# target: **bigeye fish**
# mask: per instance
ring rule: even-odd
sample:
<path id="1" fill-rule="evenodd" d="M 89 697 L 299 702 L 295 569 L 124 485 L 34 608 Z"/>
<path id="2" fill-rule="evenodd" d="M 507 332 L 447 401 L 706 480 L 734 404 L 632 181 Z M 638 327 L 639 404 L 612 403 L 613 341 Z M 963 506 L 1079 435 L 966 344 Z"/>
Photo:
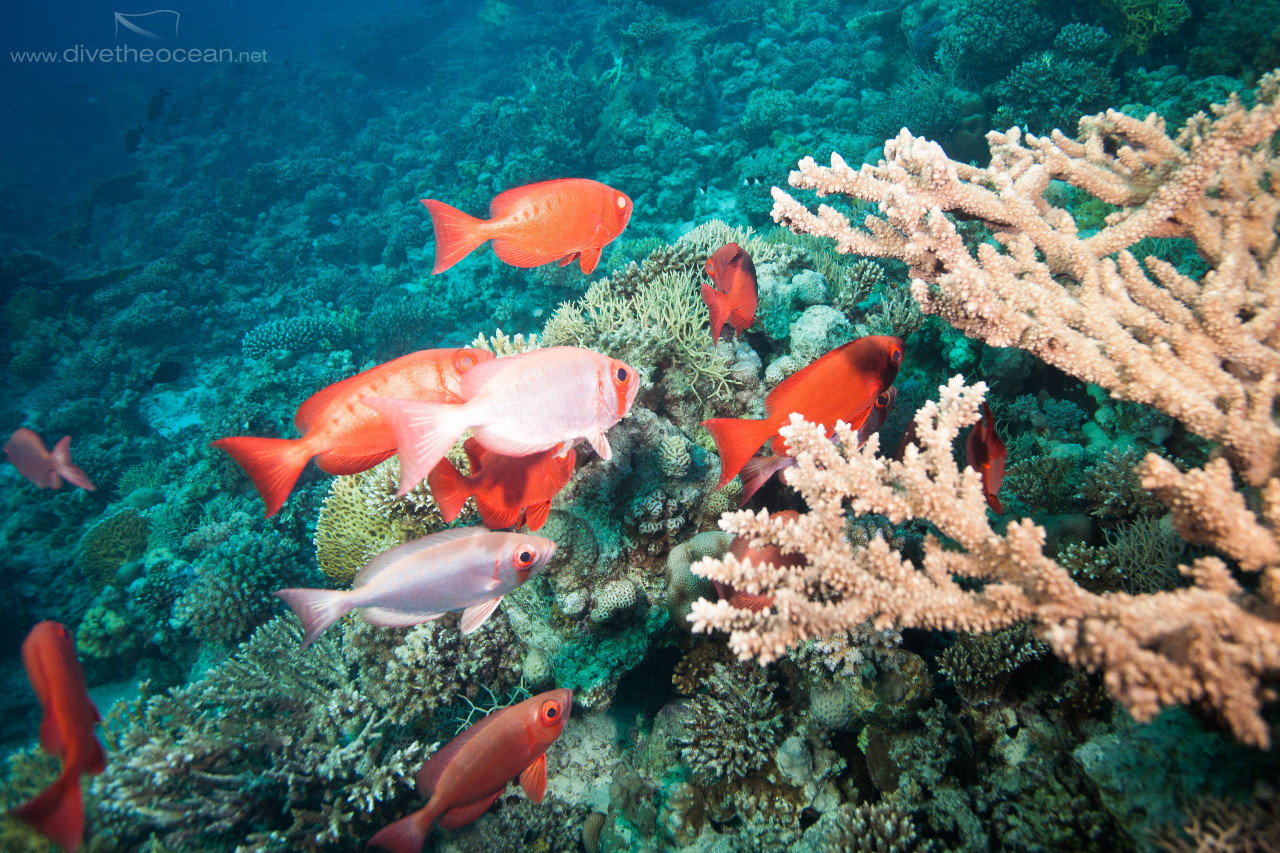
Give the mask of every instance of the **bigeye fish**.
<path id="1" fill-rule="evenodd" d="M 475 631 L 497 607 L 502 598 L 542 570 L 556 550 L 554 541 L 528 534 L 493 532 L 477 527 L 449 529 L 405 543 L 373 557 L 356 575 L 352 590 L 330 590 L 299 588 L 282 589 L 275 592 L 298 616 L 304 625 L 303 649 L 344 614 L 358 608 L 362 620 L 378 627 L 403 627 L 425 623 L 453 611 L 464 611 L 459 628 L 464 635 Z"/>
<path id="2" fill-rule="evenodd" d="M 301 437 L 294 439 L 237 436 L 218 439 L 210 445 L 228 453 L 248 474 L 261 496 L 268 518 L 278 513 L 308 461 L 314 457 L 320 470 L 337 475 L 360 473 L 375 466 L 395 453 L 395 437 L 379 415 L 360 401 L 368 397 L 389 397 L 440 402 L 459 402 L 461 377 L 476 365 L 494 358 L 492 353 L 473 347 L 417 351 L 377 366 L 321 389 L 302 403 L 295 415 L 294 424 Z"/>
<path id="3" fill-rule="evenodd" d="M 539 694 L 516 704 L 495 711 L 470 727 L 428 758 L 416 777 L 418 791 L 429 798 L 425 806 L 376 833 L 368 844 L 395 853 L 420 853 L 427 834 L 437 821 L 444 829 L 456 829 L 478 819 L 504 791 L 511 780 L 517 778 L 531 802 L 540 803 L 546 794 L 546 751 L 560 735 L 571 713 L 573 691 L 561 688 Z"/>
<path id="4" fill-rule="evenodd" d="M 524 456 L 549 450 L 563 453 L 585 437 L 603 460 L 612 458 L 605 432 L 628 414 L 638 387 L 638 374 L 628 363 L 579 347 L 559 346 L 529 351 L 477 365 L 464 375 L 461 385 L 462 403 L 453 405 L 374 397 L 363 401 L 386 420 L 394 433 L 401 466 L 400 496 L 406 493 L 430 473 L 465 430 L 470 429 L 476 442 L 502 456 Z"/>
<path id="5" fill-rule="evenodd" d="M 29 802 L 12 810 L 10 816 L 18 818 L 67 851 L 78 850 L 83 838 L 84 815 L 80 776 L 101 774 L 105 769 L 106 755 L 94 731 L 101 718 L 87 691 L 85 679 L 70 632 L 61 623 L 45 620 L 33 627 L 22 644 L 21 656 L 29 679 L 43 712 L 39 733 L 40 746 L 47 752 L 61 759 L 62 769 L 56 780 Z"/>
<path id="6" fill-rule="evenodd" d="M 489 220 L 478 219 L 435 199 L 422 199 L 430 214 L 435 232 L 436 254 L 433 275 L 447 270 L 487 240 L 492 240 L 494 250 L 500 260 L 512 266 L 526 268 L 557 261 L 561 267 L 578 259 L 583 273 L 590 274 L 598 264 L 603 246 L 615 239 L 627 226 L 633 208 L 631 199 L 624 193 L 593 180 L 575 178 L 550 180 L 508 189 L 491 200 Z"/>

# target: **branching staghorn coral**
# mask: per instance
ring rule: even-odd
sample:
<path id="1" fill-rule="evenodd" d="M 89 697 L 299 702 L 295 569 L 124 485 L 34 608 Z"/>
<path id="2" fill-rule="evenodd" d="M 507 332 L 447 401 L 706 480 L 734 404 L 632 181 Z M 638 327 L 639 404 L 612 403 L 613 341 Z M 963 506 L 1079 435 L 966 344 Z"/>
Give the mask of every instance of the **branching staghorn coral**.
<path id="1" fill-rule="evenodd" d="M 774 594 L 775 608 L 759 613 L 705 600 L 695 601 L 690 618 L 697 631 L 725 630 L 738 656 L 770 662 L 804 639 L 828 636 L 873 619 L 874 625 L 987 632 L 1029 620 L 1037 637 L 1071 665 L 1103 673 L 1111 695 L 1141 720 L 1150 720 L 1166 705 L 1195 703 L 1213 711 L 1244 742 L 1268 746 L 1270 730 L 1261 717 L 1261 703 L 1272 695 L 1266 684 L 1280 676 L 1280 622 L 1275 604 L 1243 589 L 1221 558 L 1204 557 L 1181 569 L 1194 583 L 1190 588 L 1144 595 L 1095 595 L 1077 586 L 1065 569 L 1043 554 L 1044 529 L 1025 519 L 1011 523 L 1003 536 L 995 533 L 988 521 L 979 473 L 955 464 L 952 447 L 961 429 L 979 420 L 985 385 L 966 386 L 957 376 L 915 415 L 917 443 L 908 446 L 901 462 L 880 458 L 875 435 L 858 451 L 856 435 L 842 422 L 832 443 L 821 428 L 794 416 L 783 432 L 799 463 L 783 475 L 812 509 L 789 524 L 749 510 L 722 516 L 723 529 L 808 556 L 808 566 L 787 568 L 738 562 L 732 555 L 695 566 L 695 572 L 747 592 Z M 961 549 L 946 546 L 935 536 L 926 537 L 922 567 L 917 568 L 879 536 L 853 551 L 844 538 L 846 500 L 854 514 L 881 513 L 894 523 L 925 517 Z M 1224 500 L 1220 490 L 1206 500 Z"/>
<path id="2" fill-rule="evenodd" d="M 109 714 L 106 740 L 111 756 L 107 771 L 93 782 L 98 806 L 91 823 L 120 850 L 151 837 L 172 849 L 212 849 L 229 844 L 266 852 L 348 848 L 408 802 L 412 776 L 431 751 L 426 733 L 440 740 L 453 734 L 428 727 L 437 710 L 482 682 L 492 690 L 504 690 L 519 679 L 504 657 L 521 649 L 502 616 L 493 616 L 482 630 L 463 640 L 456 629 L 431 622 L 405 634 L 346 619 L 300 651 L 301 630 L 292 614 L 265 625 L 235 655 L 189 685 L 139 700 L 134 706 Z"/>
<path id="3" fill-rule="evenodd" d="M 837 154 L 827 169 L 806 158 L 790 177 L 794 186 L 876 202 L 882 216 L 866 216 L 860 229 L 826 204 L 815 214 L 775 187 L 774 219 L 796 230 L 832 238 L 841 251 L 904 260 L 912 270 L 912 292 L 924 310 L 995 346 L 1020 348 L 1122 400 L 1148 404 L 1219 447 L 1208 465 L 1185 472 L 1153 453 L 1138 466 L 1142 485 L 1170 510 L 1175 531 L 1191 544 L 1213 547 L 1234 563 L 1207 556 L 1179 569 L 1192 587 L 1143 595 L 1086 593 L 1043 551 L 1044 531 L 1027 520 L 1011 523 L 1003 536 L 992 532 L 979 499 L 977 474 L 955 468 L 950 449 L 958 429 L 975 421 L 983 388 L 954 381 L 915 417 L 921 443 L 898 463 L 873 458 L 874 448 L 852 452 L 848 430 L 840 431 L 844 453 L 821 440 L 821 429 L 795 422 L 785 429 L 805 450 L 786 480 L 801 490 L 814 511 L 788 529 L 750 513 L 725 516 L 727 527 L 807 554 L 810 566 L 798 573 L 719 562 L 704 571 L 749 592 L 776 592 L 777 611 L 756 616 L 700 603 L 692 616 L 703 629 L 724 628 L 739 654 L 769 660 L 798 640 L 848 628 L 871 616 L 881 624 L 988 631 L 1028 618 L 1037 637 L 1070 664 L 1103 674 L 1110 693 L 1144 721 L 1169 704 L 1196 704 L 1213 711 L 1243 742 L 1266 747 L 1271 735 L 1260 713 L 1280 675 L 1280 426 L 1274 414 L 1280 379 L 1280 159 L 1274 143 L 1280 124 L 1280 71 L 1263 76 L 1250 109 L 1234 96 L 1169 137 L 1157 115 L 1141 121 L 1113 111 L 1081 121 L 1079 140 L 992 132 L 992 165 L 982 169 L 949 160 L 938 146 L 904 132 L 886 144 L 886 162 L 854 171 Z M 929 539 L 921 571 L 880 542 L 851 553 L 838 535 L 846 497 L 855 512 L 884 512 L 893 521 L 925 517 L 963 550 L 949 550 Z M 1057 179 L 1118 207 L 1097 232 L 1083 238 L 1068 210 L 1054 206 L 1046 190 Z M 1210 268 L 1197 279 L 1155 256 L 1138 260 L 1127 250 L 1144 237 L 1189 239 Z M 981 223 L 995 238 L 971 249 L 950 213 Z M 985 584 L 961 588 L 954 576 Z"/>

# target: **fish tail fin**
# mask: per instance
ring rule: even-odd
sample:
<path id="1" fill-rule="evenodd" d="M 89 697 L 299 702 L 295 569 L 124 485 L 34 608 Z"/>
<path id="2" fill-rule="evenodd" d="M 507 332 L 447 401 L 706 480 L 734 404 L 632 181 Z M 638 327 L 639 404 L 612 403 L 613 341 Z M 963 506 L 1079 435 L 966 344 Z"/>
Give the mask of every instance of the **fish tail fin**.
<path id="1" fill-rule="evenodd" d="M 264 503 L 267 517 L 275 515 L 281 508 L 311 456 L 302 440 L 237 436 L 214 440 L 210 445 L 228 453 L 244 470 L 253 482 Z"/>
<path id="2" fill-rule="evenodd" d="M 469 215 L 445 203 L 432 199 L 422 199 L 422 203 L 429 211 L 435 234 L 436 250 L 433 275 L 447 270 L 469 254 L 488 238 L 482 228 L 486 221 Z"/>
<path id="3" fill-rule="evenodd" d="M 301 620 L 304 630 L 303 640 L 300 648 L 305 648 L 319 636 L 327 628 L 352 609 L 350 598 L 346 591 L 299 588 L 278 589 L 274 594 L 285 602 Z"/>
<path id="4" fill-rule="evenodd" d="M 88 491 L 92 491 L 96 489 L 83 470 L 72 462 L 70 455 L 70 436 L 64 436 L 55 446 L 51 452 L 56 472 L 62 479 Z"/>
<path id="5" fill-rule="evenodd" d="M 68 852 L 77 849 L 83 840 L 84 815 L 80 781 L 78 771 L 73 767 L 64 767 L 60 776 L 47 788 L 29 802 L 11 811 L 11 816 L 16 817 Z"/>
<path id="6" fill-rule="evenodd" d="M 431 403 L 388 398 L 374 397 L 364 399 L 364 403 L 374 409 L 391 428 L 396 440 L 396 451 L 400 459 L 401 479 L 397 495 L 402 496 L 425 479 L 439 463 L 468 426 L 462 413 L 464 404 Z"/>
<path id="7" fill-rule="evenodd" d="M 718 487 L 721 488 L 736 476 L 746 463 L 776 430 L 772 422 L 767 420 L 718 418 L 703 421 L 702 425 L 712 434 L 720 454 L 721 464 L 721 475 Z"/>
<path id="8" fill-rule="evenodd" d="M 433 497 L 445 522 L 452 522 L 458 516 L 471 493 L 465 478 L 448 460 L 443 460 L 430 471 L 427 479 Z"/>
<path id="9" fill-rule="evenodd" d="M 429 806 L 418 810 L 382 829 L 370 839 L 369 844 L 394 853 L 420 853 L 427 835 L 434 821 L 434 815 L 430 813 Z"/>
<path id="10" fill-rule="evenodd" d="M 708 307 L 710 319 L 709 323 L 715 345 L 718 345 L 718 340 L 729 314 L 726 296 L 708 283 L 703 282 L 701 286 L 701 294 L 704 302 Z"/>

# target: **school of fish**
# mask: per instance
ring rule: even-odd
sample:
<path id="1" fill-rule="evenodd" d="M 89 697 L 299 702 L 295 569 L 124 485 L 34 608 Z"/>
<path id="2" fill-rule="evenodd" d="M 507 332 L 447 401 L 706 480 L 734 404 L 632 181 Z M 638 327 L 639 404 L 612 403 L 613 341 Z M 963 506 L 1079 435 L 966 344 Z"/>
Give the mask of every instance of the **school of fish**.
<path id="1" fill-rule="evenodd" d="M 239 463 L 261 496 L 267 517 L 279 512 L 309 461 L 331 475 L 360 473 L 398 454 L 401 496 L 425 480 L 448 523 L 472 500 L 484 526 L 447 529 L 377 554 L 357 574 L 350 590 L 290 588 L 275 592 L 303 621 L 303 649 L 352 610 L 372 626 L 413 626 L 458 611 L 463 635 L 478 629 L 506 596 L 542 571 L 555 553 L 556 543 L 530 533 L 501 531 L 519 526 L 541 529 L 556 496 L 572 477 L 578 457 L 575 446 L 584 440 L 606 463 L 613 455 L 606 432 L 629 414 L 640 384 L 636 368 L 606 354 L 575 347 L 549 347 L 496 359 L 488 350 L 464 347 L 412 352 L 316 391 L 298 407 L 293 421 L 299 438 L 230 436 L 211 443 Z M 571 716 L 572 691 L 557 688 L 487 715 L 429 758 L 418 773 L 418 790 L 428 799 L 424 807 L 375 834 L 369 844 L 397 853 L 419 852 L 432 825 L 456 828 L 477 819 L 516 777 L 535 804 L 546 794 L 546 753 Z M 869 336 L 841 345 L 779 383 L 765 398 L 765 419 L 714 418 L 703 422 L 720 450 L 720 487 L 742 473 L 745 504 L 775 473 L 795 463 L 778 431 L 795 411 L 832 431 L 839 419 L 858 429 L 861 444 L 891 413 L 905 344 L 895 336 Z M 597 268 L 603 247 L 623 233 L 633 210 L 629 196 L 594 180 L 562 179 L 513 188 L 492 198 L 488 219 L 476 218 L 435 199 L 422 199 L 436 232 L 435 274 L 445 272 L 487 241 L 500 261 L 519 268 L 577 261 L 585 274 Z M 11 812 L 67 851 L 80 847 L 84 822 L 80 777 L 103 771 L 107 758 L 93 731 L 100 718 L 89 696 L 70 632 L 57 622 L 41 622 L 32 628 L 22 646 L 23 663 L 43 713 L 39 744 L 63 762 L 58 779 L 35 799 Z M 729 242 L 708 257 L 701 291 L 716 345 L 726 324 L 739 336 L 753 327 L 758 303 L 755 263 L 743 247 Z M 20 474 L 40 488 L 59 489 L 64 481 L 90 491 L 95 485 L 71 460 L 69 435 L 49 450 L 37 434 L 22 427 L 3 447 Z M 995 513 L 1007 453 L 986 408 L 965 443 L 968 462 L 983 477 L 984 493 Z M 805 557 L 738 539 L 729 550 L 741 560 L 803 566 Z M 717 593 L 732 605 L 758 611 L 773 606 L 773 599 L 716 584 Z M 445 455 L 467 431 L 464 474 Z M 769 441 L 774 455 L 754 456 Z"/>

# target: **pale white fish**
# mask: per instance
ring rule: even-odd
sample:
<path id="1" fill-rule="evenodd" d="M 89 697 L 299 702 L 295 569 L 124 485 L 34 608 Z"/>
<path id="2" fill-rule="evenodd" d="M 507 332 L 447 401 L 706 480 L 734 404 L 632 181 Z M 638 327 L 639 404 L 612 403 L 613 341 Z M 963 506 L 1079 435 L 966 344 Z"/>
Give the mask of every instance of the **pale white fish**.
<path id="1" fill-rule="evenodd" d="M 542 570 L 556 550 L 555 542 L 538 536 L 506 532 L 494 532 L 478 527 L 448 529 L 407 543 L 374 556 L 356 575 L 351 591 L 298 588 L 281 589 L 275 592 L 300 618 L 304 628 L 303 649 L 344 614 L 358 608 L 361 619 L 379 627 L 403 627 L 433 620 L 448 612 L 463 610 L 460 628 L 464 635 L 476 630 L 496 608 L 502 598 Z"/>

